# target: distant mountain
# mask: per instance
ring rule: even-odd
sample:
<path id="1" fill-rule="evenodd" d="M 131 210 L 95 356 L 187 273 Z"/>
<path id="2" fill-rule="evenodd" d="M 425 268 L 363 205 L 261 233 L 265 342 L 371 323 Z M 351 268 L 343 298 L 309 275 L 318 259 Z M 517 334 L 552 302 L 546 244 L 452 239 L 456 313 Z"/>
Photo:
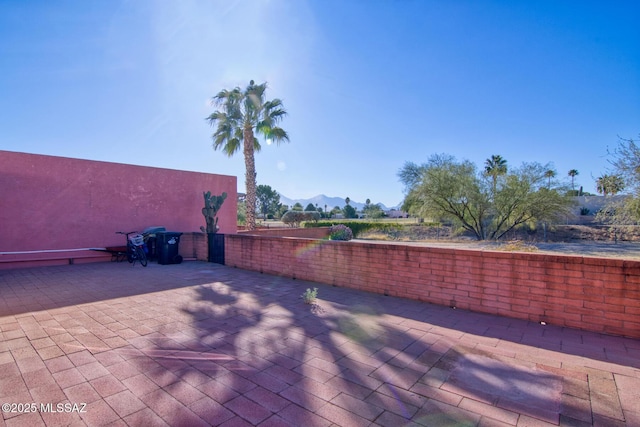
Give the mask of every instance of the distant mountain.
<path id="1" fill-rule="evenodd" d="M 291 207 L 296 203 L 300 203 L 305 208 L 310 203 L 316 205 L 324 210 L 326 205 L 327 209 L 330 210 L 337 206 L 342 208 L 346 205 L 345 198 L 337 197 L 330 197 L 322 194 L 308 199 L 291 199 L 281 194 L 280 195 L 280 202 Z M 357 202 L 351 199 L 350 205 L 360 211 L 365 205 L 365 203 Z M 381 208 L 386 211 L 390 209 L 380 202 Z M 373 205 L 377 202 L 372 201 Z"/>

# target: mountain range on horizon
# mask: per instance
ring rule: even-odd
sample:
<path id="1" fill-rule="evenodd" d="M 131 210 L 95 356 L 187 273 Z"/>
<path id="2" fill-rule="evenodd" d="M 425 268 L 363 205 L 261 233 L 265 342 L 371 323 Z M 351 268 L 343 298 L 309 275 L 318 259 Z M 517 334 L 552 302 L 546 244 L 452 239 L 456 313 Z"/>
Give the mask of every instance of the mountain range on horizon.
<path id="1" fill-rule="evenodd" d="M 324 209 L 326 204 L 327 209 L 330 210 L 337 206 L 342 208 L 346 205 L 345 198 L 339 197 L 331 197 L 321 194 L 308 199 L 291 199 L 279 193 L 280 197 L 280 202 L 290 207 L 299 202 L 304 208 L 310 203 Z M 350 205 L 360 211 L 365 205 L 365 203 L 350 200 Z M 388 207 L 381 203 L 376 203 L 375 201 L 371 201 L 372 204 L 379 204 L 383 210 L 397 209 L 397 206 L 392 207 Z"/>

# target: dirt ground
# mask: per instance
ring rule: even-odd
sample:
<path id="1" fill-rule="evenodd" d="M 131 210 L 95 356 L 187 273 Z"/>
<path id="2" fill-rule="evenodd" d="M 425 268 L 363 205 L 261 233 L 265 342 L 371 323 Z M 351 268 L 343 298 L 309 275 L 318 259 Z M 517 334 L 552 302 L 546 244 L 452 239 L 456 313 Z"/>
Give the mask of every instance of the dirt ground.
<path id="1" fill-rule="evenodd" d="M 497 242 L 475 240 L 472 235 L 452 235 L 450 227 L 406 227 L 403 231 L 383 233 L 371 232 L 359 236 L 360 239 L 375 240 L 400 241 L 439 247 L 462 247 L 478 249 L 548 253 L 559 253 L 582 256 L 587 256 L 617 258 L 633 260 L 640 260 L 640 227 L 625 227 L 613 230 L 608 227 L 579 225 L 557 225 L 548 228 L 546 231 L 510 233 L 507 238 Z"/>

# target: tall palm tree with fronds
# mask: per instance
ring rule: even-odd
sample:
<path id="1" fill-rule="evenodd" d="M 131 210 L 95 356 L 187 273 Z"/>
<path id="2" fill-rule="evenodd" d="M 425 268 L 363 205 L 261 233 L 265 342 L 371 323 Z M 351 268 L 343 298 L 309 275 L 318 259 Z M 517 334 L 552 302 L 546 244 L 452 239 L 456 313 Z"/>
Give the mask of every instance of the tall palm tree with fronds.
<path id="1" fill-rule="evenodd" d="M 571 169 L 568 173 L 568 174 L 571 178 L 572 187 L 572 191 L 575 191 L 574 181 L 576 176 L 580 173 L 579 172 L 577 169 Z"/>
<path id="2" fill-rule="evenodd" d="M 490 158 L 485 160 L 485 174 L 492 177 L 492 189 L 494 196 L 497 189 L 497 183 L 498 177 L 507 173 L 507 161 L 499 155 L 492 155 Z"/>
<path id="3" fill-rule="evenodd" d="M 255 134 L 261 134 L 268 141 L 278 143 L 290 140 L 285 130 L 277 126 L 287 113 L 280 99 L 266 100 L 265 95 L 268 83 L 256 84 L 251 80 L 248 86 L 243 90 L 238 87 L 231 90 L 224 89 L 212 98 L 212 105 L 220 108 L 205 119 L 216 129 L 212 136 L 214 150 L 220 149 L 231 158 L 242 146 L 245 161 L 246 207 L 246 225 L 249 230 L 255 229 L 256 223 L 256 173 L 254 153 L 260 151 L 261 146 Z"/>
<path id="4" fill-rule="evenodd" d="M 605 196 L 610 195 L 615 195 L 625 189 L 625 184 L 623 178 L 619 175 L 610 175 L 606 174 L 601 176 L 596 179 L 596 186 L 597 192 Z"/>
<path id="5" fill-rule="evenodd" d="M 545 171 L 544 175 L 547 179 L 548 177 L 548 189 L 550 189 L 551 185 L 551 179 L 555 177 L 556 176 L 556 172 L 554 170 L 548 169 L 550 170 Z"/>

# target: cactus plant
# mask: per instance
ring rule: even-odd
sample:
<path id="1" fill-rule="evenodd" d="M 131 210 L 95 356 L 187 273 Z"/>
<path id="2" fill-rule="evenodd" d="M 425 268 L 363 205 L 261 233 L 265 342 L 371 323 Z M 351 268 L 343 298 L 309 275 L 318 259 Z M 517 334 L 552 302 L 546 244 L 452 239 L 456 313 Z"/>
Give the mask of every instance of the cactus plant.
<path id="1" fill-rule="evenodd" d="M 208 233 L 216 233 L 218 229 L 217 225 L 218 221 L 217 215 L 223 203 L 227 196 L 227 192 L 223 192 L 221 196 L 213 195 L 209 191 L 203 192 L 204 200 L 204 208 L 202 209 L 202 213 L 205 218 L 206 222 L 206 227 L 200 227 L 201 231 Z"/>

